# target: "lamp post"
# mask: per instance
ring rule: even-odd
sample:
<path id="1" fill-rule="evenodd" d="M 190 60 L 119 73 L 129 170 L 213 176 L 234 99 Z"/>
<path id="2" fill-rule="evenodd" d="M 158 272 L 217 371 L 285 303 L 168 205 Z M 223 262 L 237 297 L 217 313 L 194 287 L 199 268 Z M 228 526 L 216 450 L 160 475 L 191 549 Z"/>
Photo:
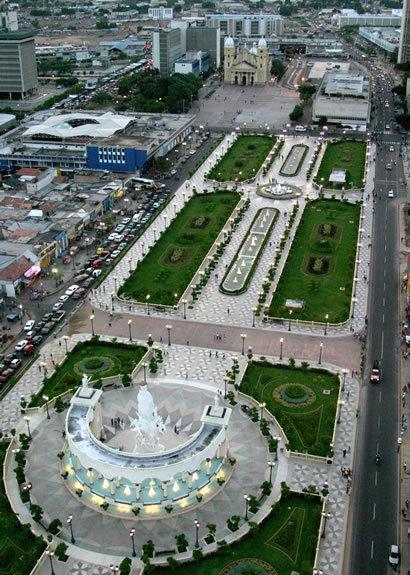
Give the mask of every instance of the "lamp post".
<path id="1" fill-rule="evenodd" d="M 260 402 L 260 407 L 261 411 L 260 412 L 260 416 L 261 420 L 263 419 L 264 411 L 265 406 L 266 408 L 266 404 L 267 403 L 263 402 L 261 404 Z"/>
<path id="2" fill-rule="evenodd" d="M 278 461 L 278 449 L 279 445 L 280 437 L 277 436 L 273 437 L 273 438 L 276 443 L 275 454 L 275 461 Z"/>
<path id="3" fill-rule="evenodd" d="M 128 258 L 129 268 L 129 272 L 133 271 L 132 270 L 132 261 L 131 257 Z"/>
<path id="4" fill-rule="evenodd" d="M 319 355 L 318 364 L 321 365 L 322 361 L 323 346 L 323 342 L 321 342 L 319 348 Z"/>
<path id="5" fill-rule="evenodd" d="M 73 532 L 73 527 L 72 523 L 73 517 L 74 516 L 70 515 L 69 516 L 67 519 L 67 524 L 69 525 L 71 537 L 71 543 L 74 544 L 75 544 L 75 540 Z"/>
<path id="6" fill-rule="evenodd" d="M 147 364 L 145 361 L 143 364 L 142 362 L 143 372 L 143 376 L 144 382 L 146 385 L 146 374 Z"/>
<path id="7" fill-rule="evenodd" d="M 342 406 L 344 405 L 344 401 L 340 400 L 338 403 L 338 408 L 339 406 L 338 412 L 337 423 L 340 424 L 341 418 Z"/>
<path id="8" fill-rule="evenodd" d="M 268 461 L 269 471 L 269 484 L 272 485 L 272 476 L 273 470 L 276 465 L 277 464 L 273 461 Z"/>
<path id="9" fill-rule="evenodd" d="M 19 304 L 18 307 L 20 311 L 20 321 L 22 325 L 23 322 L 23 305 L 21 304 Z"/>
<path id="10" fill-rule="evenodd" d="M 291 331 L 291 316 L 293 312 L 293 310 L 289 310 L 289 316 L 288 331 Z"/>
<path id="11" fill-rule="evenodd" d="M 242 355 L 244 355 L 245 340 L 247 336 L 247 334 L 243 333 L 241 334 L 240 335 L 240 336 L 242 340 L 241 356 Z"/>
<path id="12" fill-rule="evenodd" d="M 111 295 L 111 310 L 114 311 L 114 300 L 115 292 L 112 292 Z"/>
<path id="13" fill-rule="evenodd" d="M 186 299 L 182 299 L 183 309 L 183 318 L 185 321 L 186 317 L 186 309 L 187 301 Z"/>
<path id="14" fill-rule="evenodd" d="M 72 261 L 72 268 L 74 272 L 75 269 L 75 262 L 74 255 L 75 257 L 75 252 L 74 250 L 70 250 L 70 253 L 69 251 Z"/>
<path id="15" fill-rule="evenodd" d="M 118 573 L 119 573 L 119 568 L 118 566 L 114 566 L 112 563 L 110 566 L 111 573 L 114 575 Z"/>
<path id="16" fill-rule="evenodd" d="M 168 346 L 171 346 L 171 335 L 172 325 L 169 325 L 169 324 L 165 326 L 167 330 L 168 334 Z"/>
<path id="17" fill-rule="evenodd" d="M 323 528 L 321 536 L 321 538 L 325 538 L 326 536 L 326 526 L 327 518 L 328 520 L 331 516 L 331 514 L 327 512 L 323 512 L 322 515 L 322 516 L 324 520 L 323 524 Z"/>
<path id="18" fill-rule="evenodd" d="M 280 339 L 280 360 L 284 359 L 283 358 L 283 347 L 284 339 L 282 336 Z"/>
<path id="19" fill-rule="evenodd" d="M 52 550 L 47 549 L 46 552 L 46 554 L 49 558 L 51 570 L 51 575 L 55 575 L 55 573 L 52 558 L 54 556 L 54 552 L 50 551 Z"/>
<path id="20" fill-rule="evenodd" d="M 248 511 L 249 503 L 250 499 L 251 499 L 249 495 L 244 495 L 245 503 L 245 521 L 248 521 Z"/>
<path id="21" fill-rule="evenodd" d="M 135 541 L 134 537 L 135 533 L 135 528 L 132 528 L 129 533 L 132 543 L 132 556 L 135 557 L 136 557 L 135 545 Z"/>
<path id="22" fill-rule="evenodd" d="M 50 419 L 49 407 L 48 406 L 49 397 L 47 395 L 43 395 L 43 399 L 45 400 L 46 411 L 47 415 L 47 419 Z"/>
<path id="23" fill-rule="evenodd" d="M 32 438 L 30 426 L 30 418 L 29 416 L 25 416 L 24 418 L 26 422 L 27 426 L 27 429 L 29 438 Z"/>
<path id="24" fill-rule="evenodd" d="M 127 323 L 128 323 L 129 333 L 129 341 L 133 342 L 132 341 L 132 332 L 131 328 L 132 324 L 132 319 L 129 319 Z"/>
<path id="25" fill-rule="evenodd" d="M 66 335 L 64 335 L 63 338 L 65 345 L 65 351 L 67 355 L 68 352 L 68 341 L 69 337 Z"/>
<path id="26" fill-rule="evenodd" d="M 257 310 L 257 307 L 252 307 L 252 327 L 255 327 L 255 318 Z"/>
<path id="27" fill-rule="evenodd" d="M 117 291 L 117 276 L 115 276 L 113 277 L 114 283 L 114 290 L 116 294 Z"/>
<path id="28" fill-rule="evenodd" d="M 147 294 L 146 298 L 147 314 L 148 315 L 150 315 L 150 304 L 149 299 L 150 301 L 150 294 Z"/>
<path id="29" fill-rule="evenodd" d="M 199 528 L 200 524 L 199 524 L 198 520 L 195 520 L 194 522 L 196 533 L 195 548 L 199 548 Z"/>
<path id="30" fill-rule="evenodd" d="M 343 369 L 342 370 L 343 377 L 342 382 L 342 391 L 346 390 L 345 389 L 345 385 L 346 377 L 349 371 L 349 370 L 345 368 Z"/>
<path id="31" fill-rule="evenodd" d="M 226 375 L 223 377 L 224 383 L 224 397 L 226 400 L 227 396 L 227 385 L 229 381 L 230 378 Z"/>
<path id="32" fill-rule="evenodd" d="M 328 323 L 329 314 L 326 314 L 325 317 L 325 321 L 326 319 L 325 324 L 324 333 L 325 337 L 327 335 Z"/>
<path id="33" fill-rule="evenodd" d="M 94 318 L 95 318 L 94 314 L 91 314 L 90 316 L 91 326 L 92 336 L 96 335 L 95 334 L 94 327 Z"/>

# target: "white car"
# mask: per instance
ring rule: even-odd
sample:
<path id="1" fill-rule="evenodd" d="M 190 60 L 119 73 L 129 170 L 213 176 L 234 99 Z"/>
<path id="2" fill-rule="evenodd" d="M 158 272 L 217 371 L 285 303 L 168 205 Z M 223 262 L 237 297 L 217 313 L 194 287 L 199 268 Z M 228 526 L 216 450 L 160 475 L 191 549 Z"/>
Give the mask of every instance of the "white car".
<path id="1" fill-rule="evenodd" d="M 60 310 L 63 305 L 63 302 L 61 301 L 59 301 L 55 303 L 52 308 L 53 311 L 57 311 Z"/>
<path id="2" fill-rule="evenodd" d="M 94 271 L 93 269 L 92 276 L 96 278 L 100 276 L 102 272 L 102 270 L 100 269 L 95 269 Z"/>
<path id="3" fill-rule="evenodd" d="M 394 192 L 393 190 L 389 190 L 388 193 L 388 197 L 390 198 L 394 198 Z"/>
<path id="4" fill-rule="evenodd" d="M 190 155 L 194 155 L 196 152 L 197 151 L 193 149 L 192 148 L 189 152 Z"/>
<path id="5" fill-rule="evenodd" d="M 63 303 L 65 303 L 69 298 L 69 296 L 65 294 L 64 293 L 61 297 L 60 295 L 59 301 Z"/>
<path id="6" fill-rule="evenodd" d="M 390 550 L 389 558 L 388 560 L 390 565 L 394 567 L 398 567 L 400 560 L 400 556 L 399 547 L 396 545 L 391 545 Z"/>
<path id="7" fill-rule="evenodd" d="M 65 291 L 65 295 L 66 295 L 70 297 L 79 287 L 78 285 L 74 284 L 73 284 Z"/>
<path id="8" fill-rule="evenodd" d="M 390 145 L 389 150 L 390 152 L 394 152 L 394 146 L 392 145 Z"/>
<path id="9" fill-rule="evenodd" d="M 33 328 L 35 324 L 35 322 L 34 320 L 31 320 L 27 321 L 23 329 L 24 329 L 25 332 L 31 331 Z"/>
<path id="10" fill-rule="evenodd" d="M 24 340 L 26 339 L 19 341 L 15 347 L 15 351 L 17 351 L 18 352 L 23 350 L 25 346 L 29 344 L 28 340 Z"/>
<path id="11" fill-rule="evenodd" d="M 117 237 L 118 234 L 117 233 L 113 233 L 108 236 L 108 241 L 114 241 Z"/>

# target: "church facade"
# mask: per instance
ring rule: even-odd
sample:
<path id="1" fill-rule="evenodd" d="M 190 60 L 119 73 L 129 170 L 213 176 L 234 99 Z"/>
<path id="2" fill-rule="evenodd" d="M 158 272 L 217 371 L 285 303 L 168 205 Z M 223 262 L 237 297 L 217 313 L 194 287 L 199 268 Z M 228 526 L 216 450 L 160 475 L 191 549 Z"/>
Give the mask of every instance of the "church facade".
<path id="1" fill-rule="evenodd" d="M 248 48 L 246 44 L 240 47 L 236 48 L 232 37 L 226 37 L 224 45 L 224 79 L 225 83 L 237 85 L 258 85 L 265 84 L 269 81 L 271 64 L 268 51 L 266 40 L 262 37 L 258 43 L 254 42 L 252 47 Z"/>

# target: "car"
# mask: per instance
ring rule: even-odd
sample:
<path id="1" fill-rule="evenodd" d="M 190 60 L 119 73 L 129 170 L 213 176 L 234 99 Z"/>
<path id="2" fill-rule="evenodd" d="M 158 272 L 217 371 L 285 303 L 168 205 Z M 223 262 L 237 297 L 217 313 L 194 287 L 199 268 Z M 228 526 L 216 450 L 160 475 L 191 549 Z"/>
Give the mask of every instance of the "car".
<path id="1" fill-rule="evenodd" d="M 381 365 L 379 361 L 375 360 L 372 367 L 370 374 L 370 383 L 381 383 L 382 378 L 382 374 Z"/>
<path id="2" fill-rule="evenodd" d="M 121 233 L 125 228 L 125 225 L 123 224 L 118 224 L 115 228 L 115 232 L 117 233 Z"/>
<path id="3" fill-rule="evenodd" d="M 85 288 L 89 288 L 95 281 L 95 278 L 91 277 L 90 277 L 83 283 L 83 287 Z"/>
<path id="4" fill-rule="evenodd" d="M 390 550 L 388 561 L 390 565 L 397 568 L 400 562 L 400 554 L 398 545 L 391 545 Z"/>
<path id="5" fill-rule="evenodd" d="M 28 332 L 32 330 L 35 324 L 35 321 L 33 320 L 28 320 L 24 326 L 23 330 L 26 332 Z"/>
<path id="6" fill-rule="evenodd" d="M 4 370 L 1 374 L 1 376 L 6 378 L 7 380 L 12 374 L 13 376 L 13 369 L 7 368 L 9 369 Z"/>
<path id="7" fill-rule="evenodd" d="M 55 322 L 53 321 L 49 321 L 49 322 L 45 324 L 41 331 L 41 334 L 46 335 L 50 333 L 55 326 Z"/>
<path id="8" fill-rule="evenodd" d="M 395 150 L 393 145 L 390 145 L 389 150 L 390 152 L 394 152 L 394 150 Z"/>
<path id="9" fill-rule="evenodd" d="M 34 336 L 36 332 L 35 330 L 30 330 L 32 331 L 26 332 L 25 336 L 27 340 L 31 341 Z"/>
<path id="10" fill-rule="evenodd" d="M 1 388 L 6 384 L 8 379 L 7 377 L 2 377 L 4 376 L 0 375 L 0 386 Z"/>
<path id="11" fill-rule="evenodd" d="M 242 404 L 241 407 L 241 409 L 245 414 L 250 415 L 252 410 L 251 409 L 248 405 L 244 404 Z"/>
<path id="12" fill-rule="evenodd" d="M 117 249 L 122 250 L 126 248 L 127 246 L 127 242 L 123 242 L 119 244 Z"/>
<path id="13" fill-rule="evenodd" d="M 22 340 L 20 340 L 15 347 L 15 351 L 19 352 L 22 351 L 25 346 L 29 343 L 28 340 L 24 339 Z"/>
<path id="14" fill-rule="evenodd" d="M 392 165 L 389 163 L 387 164 L 386 165 L 386 170 L 390 170 L 392 169 Z"/>
<path id="15" fill-rule="evenodd" d="M 128 224 L 131 220 L 132 219 L 128 217 L 124 217 L 121 222 L 122 225 L 124 225 Z"/>
<path id="16" fill-rule="evenodd" d="M 65 292 L 65 295 L 69 296 L 69 297 L 80 287 L 76 284 L 72 284 Z"/>
<path id="17" fill-rule="evenodd" d="M 16 370 L 21 366 L 22 362 L 22 360 L 18 358 L 13 360 L 12 361 L 10 365 L 10 369 L 12 369 Z M 24 351 L 27 347 L 29 346 L 25 346 Z"/>
<path id="18" fill-rule="evenodd" d="M 21 318 L 19 313 L 8 313 L 6 317 L 7 321 L 12 322 L 14 322 Z"/>
<path id="19" fill-rule="evenodd" d="M 110 242 L 114 241 L 118 234 L 117 233 L 113 233 L 108 236 L 108 241 Z"/>
<path id="20" fill-rule="evenodd" d="M 101 269 L 95 269 L 92 273 L 93 277 L 97 278 L 98 277 L 101 275 L 102 271 Z"/>
<path id="21" fill-rule="evenodd" d="M 295 125 L 295 131 L 302 132 L 306 132 L 306 128 L 305 127 L 301 125 L 297 125 L 296 127 Z"/>
<path id="22" fill-rule="evenodd" d="M 79 299 L 84 296 L 85 296 L 86 292 L 87 291 L 85 287 L 82 287 L 77 290 L 76 291 L 73 295 L 73 299 Z M 92 277 L 91 279 L 93 279 Z"/>
<path id="23" fill-rule="evenodd" d="M 386 124 L 385 128 L 386 130 L 390 130 L 390 125 L 388 124 Z"/>
<path id="24" fill-rule="evenodd" d="M 55 303 L 52 308 L 53 311 L 58 311 L 63 306 L 63 302 L 59 301 Z"/>
<path id="25" fill-rule="evenodd" d="M 34 353 L 34 345 L 31 343 L 30 343 L 23 349 L 23 353 L 27 355 L 32 355 L 30 354 Z"/>
<path id="26" fill-rule="evenodd" d="M 189 152 L 190 155 L 194 155 L 196 152 L 197 151 L 193 149 L 192 148 Z"/>
<path id="27" fill-rule="evenodd" d="M 46 323 L 52 318 L 53 314 L 54 313 L 47 313 L 43 315 L 42 320 L 45 324 Z"/>
<path id="28" fill-rule="evenodd" d="M 65 316 L 66 315 L 66 311 L 62 310 L 58 310 L 53 316 L 52 321 L 55 322 L 61 321 Z"/>
<path id="29" fill-rule="evenodd" d="M 173 177 L 175 175 L 177 174 L 177 170 L 176 169 L 172 169 L 170 173 Z"/>
<path id="30" fill-rule="evenodd" d="M 120 253 L 120 251 L 121 250 L 118 249 L 114 250 L 111 254 L 111 258 L 115 259 Z"/>
<path id="31" fill-rule="evenodd" d="M 124 234 L 119 234 L 114 241 L 114 243 L 118 243 L 122 242 L 124 238 Z"/>
<path id="32" fill-rule="evenodd" d="M 394 192 L 393 190 L 389 190 L 388 193 L 388 197 L 390 198 L 394 198 Z"/>
<path id="33" fill-rule="evenodd" d="M 33 345 L 39 345 L 43 339 L 44 338 L 40 335 L 37 335 L 32 338 L 31 343 Z"/>

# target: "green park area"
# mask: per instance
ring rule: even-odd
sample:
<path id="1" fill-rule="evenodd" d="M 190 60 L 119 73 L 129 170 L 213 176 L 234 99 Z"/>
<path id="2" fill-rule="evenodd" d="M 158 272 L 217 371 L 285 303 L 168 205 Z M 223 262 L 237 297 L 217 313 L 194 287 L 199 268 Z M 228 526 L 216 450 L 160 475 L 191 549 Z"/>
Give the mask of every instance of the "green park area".
<path id="1" fill-rule="evenodd" d="M 153 304 L 172 306 L 176 303 L 189 285 L 203 260 L 233 211 L 240 198 L 239 193 L 227 192 L 218 192 L 213 194 L 197 195 L 190 199 L 184 208 L 171 223 L 131 276 L 123 285 L 119 291 L 120 296 L 142 302 L 146 302 L 149 295 L 149 302 Z"/>
<path id="2" fill-rule="evenodd" d="M 307 452 L 314 455 L 325 456 L 329 455 L 329 446 L 332 441 L 339 389 L 339 376 L 321 369 L 310 369 L 306 363 L 301 367 L 295 367 L 291 365 L 273 365 L 266 362 L 253 362 L 248 365 L 241 384 L 241 392 L 253 397 L 260 403 L 265 402 L 268 410 L 275 416 L 282 427 L 289 441 L 289 447 L 292 451 Z"/>
<path id="3" fill-rule="evenodd" d="M 290 318 L 289 311 L 286 306 L 286 300 L 298 300 L 304 306 L 300 309 L 293 308 L 291 318 L 309 321 L 336 323 L 346 321 L 349 317 L 360 213 L 360 205 L 331 199 L 310 201 L 306 206 L 276 290 L 272 298 L 268 312 L 270 317 Z"/>
<path id="4" fill-rule="evenodd" d="M 99 379 L 119 375 L 129 377 L 136 365 L 140 362 L 146 351 L 145 347 L 134 345 L 129 345 L 118 341 L 106 342 L 94 340 L 79 342 L 67 356 L 63 363 L 56 367 L 52 376 L 44 379 L 43 386 L 38 393 L 33 396 L 30 403 L 30 408 L 44 404 L 43 394 L 51 399 L 67 391 L 80 387 L 83 374 L 88 376 L 99 386 Z"/>
<path id="5" fill-rule="evenodd" d="M 326 188 L 333 187 L 338 189 L 359 188 L 363 187 L 366 151 L 366 142 L 346 140 L 348 141 L 330 142 L 328 143 L 317 174 L 315 178 L 316 183 Z M 329 182 L 329 177 L 334 169 L 346 170 L 346 174 L 345 183 L 334 184 Z"/>
<path id="6" fill-rule="evenodd" d="M 310 496 L 290 493 L 274 506 L 269 516 L 262 525 L 242 541 L 229 545 L 218 545 L 218 551 L 214 554 L 199 560 L 194 563 L 172 565 L 168 568 L 157 568 L 152 571 L 156 575 L 194 575 L 289 575 L 294 572 L 304 575 L 312 574 L 320 522 L 321 506 L 319 498 Z"/>
<path id="7" fill-rule="evenodd" d="M 211 170 L 207 176 L 208 179 L 215 180 L 219 182 L 232 181 L 236 180 L 241 181 L 252 179 L 259 170 L 276 141 L 275 136 L 249 135 L 240 135 L 222 158 Z"/>
<path id="8" fill-rule="evenodd" d="M 2 535 L 0 546 L 0 575 L 29 575 L 46 547 L 41 537 L 35 537 L 31 532 L 29 525 L 21 525 L 18 519 L 12 510 L 5 492 L 4 483 L 2 478 L 0 490 L 0 524 Z M 8 444 L 5 442 L 0 442 L 0 463 L 2 470 Z"/>

